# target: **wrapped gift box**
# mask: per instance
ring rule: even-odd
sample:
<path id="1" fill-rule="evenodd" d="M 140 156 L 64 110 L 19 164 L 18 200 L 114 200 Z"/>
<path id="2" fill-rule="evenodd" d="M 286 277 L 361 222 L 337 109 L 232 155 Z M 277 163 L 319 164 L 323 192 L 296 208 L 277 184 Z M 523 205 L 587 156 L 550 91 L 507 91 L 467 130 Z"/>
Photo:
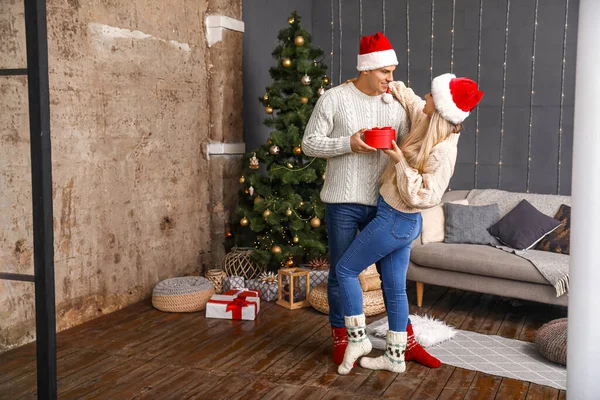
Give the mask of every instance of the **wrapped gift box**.
<path id="1" fill-rule="evenodd" d="M 232 276 L 224 278 L 223 283 L 223 291 L 225 292 L 232 289 L 242 289 L 247 287 L 245 283 L 245 279 L 243 277 L 239 276 Z"/>
<path id="2" fill-rule="evenodd" d="M 277 300 L 278 296 L 278 286 L 277 282 L 269 283 L 262 282 L 260 279 L 256 278 L 257 279 L 251 279 L 246 281 L 246 284 L 249 289 L 257 290 L 260 291 L 260 298 L 265 301 L 272 301 Z"/>
<path id="3" fill-rule="evenodd" d="M 245 289 L 241 290 L 231 289 L 220 295 L 213 295 L 206 305 L 206 318 L 213 318 L 243 320 L 255 320 L 256 316 L 260 310 L 260 292 L 256 290 L 249 290 Z"/>
<path id="4" fill-rule="evenodd" d="M 327 281 L 328 279 L 329 271 L 327 270 L 315 270 L 309 269 L 310 273 L 310 286 L 311 290 L 322 283 Z"/>

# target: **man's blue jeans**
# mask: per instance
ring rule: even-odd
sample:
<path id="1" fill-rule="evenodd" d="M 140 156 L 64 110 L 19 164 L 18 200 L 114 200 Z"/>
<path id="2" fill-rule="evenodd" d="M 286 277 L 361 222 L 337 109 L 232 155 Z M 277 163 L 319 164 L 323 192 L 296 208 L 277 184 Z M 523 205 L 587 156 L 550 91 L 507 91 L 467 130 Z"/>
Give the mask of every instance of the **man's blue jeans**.
<path id="1" fill-rule="evenodd" d="M 406 213 L 395 210 L 380 197 L 375 218 L 363 229 L 341 257 L 336 266 L 336 275 L 341 291 L 344 311 L 346 316 L 358 315 L 363 313 L 363 305 L 362 290 L 357 276 L 372 263 L 379 262 L 388 316 L 389 329 L 396 332 L 405 331 L 408 321 L 408 302 L 406 294 L 406 274 L 408 266 L 412 241 L 419 236 L 422 226 L 422 218 L 420 213 Z"/>
<path id="2" fill-rule="evenodd" d="M 330 263 L 328 283 L 328 293 L 329 315 L 330 324 L 334 327 L 341 328 L 345 327 L 344 318 L 344 312 L 343 303 L 338 280 L 336 274 L 336 266 L 343 255 L 357 237 L 357 233 L 365 228 L 377 214 L 377 206 L 369 206 L 353 203 L 342 203 L 340 204 L 326 204 L 326 222 L 328 234 L 328 242 L 330 254 Z M 385 289 L 382 284 L 384 301 L 387 305 Z M 377 269 L 381 277 L 380 263 L 377 263 Z"/>

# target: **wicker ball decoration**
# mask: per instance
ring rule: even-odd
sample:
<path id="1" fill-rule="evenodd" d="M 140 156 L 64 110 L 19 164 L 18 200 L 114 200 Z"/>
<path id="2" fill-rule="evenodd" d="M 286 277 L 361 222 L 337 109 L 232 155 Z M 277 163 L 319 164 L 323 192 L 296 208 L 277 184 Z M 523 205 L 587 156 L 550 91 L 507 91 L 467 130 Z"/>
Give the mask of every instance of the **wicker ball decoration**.
<path id="1" fill-rule="evenodd" d="M 373 290 L 368 292 L 363 292 L 363 311 L 366 316 L 372 316 L 377 315 L 385 311 L 385 307 L 382 290 Z M 327 297 L 327 282 L 325 282 L 311 289 L 308 300 L 312 307 L 318 311 L 325 314 L 329 314 L 329 307 Z"/>
<path id="2" fill-rule="evenodd" d="M 215 293 L 219 294 L 223 292 L 223 282 L 227 275 L 222 269 L 211 269 L 206 272 L 206 277 L 213 285 L 215 289 Z"/>
<path id="3" fill-rule="evenodd" d="M 253 250 L 252 248 L 233 248 L 230 252 L 225 255 L 222 264 L 223 269 L 228 276 L 240 276 L 247 280 L 257 278 L 264 269 L 253 261 L 250 256 Z"/>
<path id="4" fill-rule="evenodd" d="M 548 322 L 538 329 L 535 336 L 535 342 L 538 346 L 539 350 L 543 357 L 552 362 L 563 365 L 566 365 L 567 359 L 567 318 L 561 318 Z"/>
<path id="5" fill-rule="evenodd" d="M 203 277 L 192 276 L 188 277 L 180 277 L 164 280 L 158 283 L 153 290 L 152 299 L 153 306 L 159 310 L 167 312 L 191 312 L 204 310 L 209 299 L 215 292 L 213 285 L 210 281 Z"/>

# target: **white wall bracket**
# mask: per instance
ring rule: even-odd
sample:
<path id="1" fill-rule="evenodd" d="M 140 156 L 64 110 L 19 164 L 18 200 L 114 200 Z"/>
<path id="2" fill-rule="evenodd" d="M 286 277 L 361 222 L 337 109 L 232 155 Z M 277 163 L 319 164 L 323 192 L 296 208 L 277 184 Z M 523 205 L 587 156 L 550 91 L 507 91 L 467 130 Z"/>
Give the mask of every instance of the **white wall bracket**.
<path id="1" fill-rule="evenodd" d="M 245 153 L 245 143 L 229 143 L 217 142 L 215 143 L 208 143 L 207 145 L 206 154 L 208 160 L 211 155 L 241 155 Z"/>
<path id="2" fill-rule="evenodd" d="M 211 15 L 206 17 L 205 23 L 206 27 L 206 37 L 209 48 L 214 44 L 221 41 L 223 36 L 223 32 L 225 29 L 238 32 L 244 32 L 245 26 L 243 21 L 229 17 L 220 15 Z"/>

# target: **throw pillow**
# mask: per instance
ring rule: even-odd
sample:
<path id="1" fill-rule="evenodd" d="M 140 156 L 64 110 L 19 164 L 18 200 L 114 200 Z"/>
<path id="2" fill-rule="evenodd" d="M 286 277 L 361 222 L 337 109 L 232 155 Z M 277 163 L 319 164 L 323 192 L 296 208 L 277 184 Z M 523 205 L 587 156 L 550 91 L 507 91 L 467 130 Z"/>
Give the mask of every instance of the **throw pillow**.
<path id="1" fill-rule="evenodd" d="M 537 243 L 536 250 L 548 251 L 570 255 L 570 223 L 571 207 L 567 205 L 563 204 L 553 218 L 561 222 L 561 225 Z"/>
<path id="2" fill-rule="evenodd" d="M 443 203 L 421 212 L 422 218 L 422 222 L 421 243 L 423 244 L 440 242 L 444 242 L 445 236 L 445 219 Z M 468 201 L 464 199 L 448 202 L 450 203 L 457 204 L 468 205 Z"/>
<path id="3" fill-rule="evenodd" d="M 452 243 L 489 244 L 500 244 L 488 231 L 487 228 L 497 222 L 500 217 L 498 204 L 494 204 L 481 206 L 471 206 L 447 203 L 444 206 L 446 217 L 446 225 L 445 243 Z"/>
<path id="4" fill-rule="evenodd" d="M 522 200 L 519 204 L 495 224 L 488 229 L 489 233 L 500 240 L 504 244 L 518 250 L 527 250 L 532 248 L 544 237 L 561 225 L 561 222 L 540 212 L 526 200 Z"/>

